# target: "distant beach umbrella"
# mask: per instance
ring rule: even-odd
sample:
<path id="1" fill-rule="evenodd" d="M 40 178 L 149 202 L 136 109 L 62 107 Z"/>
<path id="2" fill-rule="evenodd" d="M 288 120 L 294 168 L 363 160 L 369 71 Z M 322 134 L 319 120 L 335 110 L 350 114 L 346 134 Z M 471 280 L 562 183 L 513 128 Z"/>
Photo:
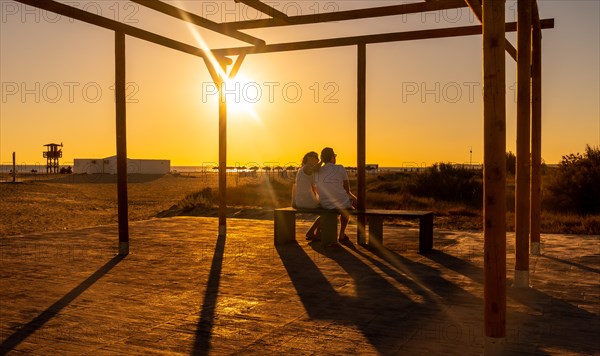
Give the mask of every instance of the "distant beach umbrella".
<path id="1" fill-rule="evenodd" d="M 293 171 L 297 169 L 296 167 L 290 165 L 290 166 L 287 167 L 286 170 L 291 171 Z"/>

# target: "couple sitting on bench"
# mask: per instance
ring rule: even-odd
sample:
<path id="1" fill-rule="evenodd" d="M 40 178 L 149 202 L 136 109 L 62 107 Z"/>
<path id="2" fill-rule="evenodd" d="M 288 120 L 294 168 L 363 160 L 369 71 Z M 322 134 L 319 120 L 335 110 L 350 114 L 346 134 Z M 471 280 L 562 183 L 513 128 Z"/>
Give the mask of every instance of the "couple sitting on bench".
<path id="1" fill-rule="evenodd" d="M 314 209 L 319 208 L 340 210 L 341 211 L 353 209 L 354 204 L 357 199 L 350 191 L 348 173 L 342 165 L 336 164 L 336 155 L 331 147 L 326 147 L 321 152 L 320 161 L 316 152 L 309 152 L 303 157 L 302 166 L 299 170 L 296 176 L 296 180 L 292 194 L 292 207 L 300 209 Z M 340 219 L 340 229 L 338 241 L 342 243 L 350 241 L 345 232 L 349 219 L 349 214 L 342 213 Z M 307 240 L 319 240 L 320 222 L 320 216 L 314 222 L 306 234 Z"/>

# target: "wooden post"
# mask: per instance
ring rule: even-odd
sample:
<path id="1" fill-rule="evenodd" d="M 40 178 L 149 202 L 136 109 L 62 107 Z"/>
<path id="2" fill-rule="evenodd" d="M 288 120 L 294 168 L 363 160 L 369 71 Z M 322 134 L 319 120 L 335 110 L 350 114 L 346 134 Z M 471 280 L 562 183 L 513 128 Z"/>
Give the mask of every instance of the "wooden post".
<path id="1" fill-rule="evenodd" d="M 219 219 L 218 236 L 223 238 L 226 234 L 226 208 L 227 204 L 226 199 L 226 189 L 227 181 L 226 177 L 227 137 L 227 107 L 224 83 L 225 83 L 225 77 L 220 77 L 217 84 L 219 88 L 219 165 L 218 174 L 219 196 L 219 206 L 218 213 Z M 224 72 L 226 72 L 226 64 L 221 63 Z"/>
<path id="2" fill-rule="evenodd" d="M 505 2 L 496 0 L 483 0 L 483 66 L 484 100 L 483 110 L 484 122 L 484 281 L 484 304 L 485 354 L 503 354 L 506 331 L 506 204 L 505 196 L 506 180 L 505 152 L 506 144 L 505 61 Z"/>
<path id="3" fill-rule="evenodd" d="M 541 52 L 541 28 L 534 26 L 532 41 L 532 120 L 531 133 L 532 137 L 531 142 L 532 159 L 531 178 L 531 218 L 530 223 L 531 253 L 538 256 L 541 252 L 540 248 L 541 192 L 541 154 L 542 132 L 542 108 L 541 104 L 542 98 L 542 74 L 541 67 L 542 63 Z"/>
<path id="4" fill-rule="evenodd" d="M 119 255 L 127 255 L 129 251 L 128 209 L 127 172 L 127 156 L 126 133 L 126 66 L 125 43 L 125 33 L 116 31 L 115 34 L 115 85 L 116 107 L 116 139 L 117 161 L 117 182 L 118 206 Z"/>
<path id="5" fill-rule="evenodd" d="M 366 44 L 362 43 L 358 45 L 357 74 L 357 200 L 357 211 L 364 211 L 366 208 Z M 366 235 L 365 231 L 366 219 L 364 215 L 358 214 L 357 216 L 358 244 L 366 244 Z"/>
<path id="6" fill-rule="evenodd" d="M 530 110 L 531 103 L 530 101 L 531 55 L 531 0 L 518 0 L 517 47 L 517 115 L 516 148 L 515 217 L 515 262 L 514 287 L 529 287 L 529 230 L 530 208 Z"/>
<path id="7" fill-rule="evenodd" d="M 13 152 L 12 155 L 12 167 L 13 165 L 12 172 L 12 180 L 14 184 L 16 181 L 16 152 Z"/>

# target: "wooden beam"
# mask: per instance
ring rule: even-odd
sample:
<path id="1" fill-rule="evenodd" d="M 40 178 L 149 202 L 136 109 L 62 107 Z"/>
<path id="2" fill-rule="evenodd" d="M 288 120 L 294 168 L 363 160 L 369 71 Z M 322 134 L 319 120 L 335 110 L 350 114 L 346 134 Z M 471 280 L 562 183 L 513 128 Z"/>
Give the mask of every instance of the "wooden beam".
<path id="1" fill-rule="evenodd" d="M 218 130 L 219 144 L 219 149 L 218 153 L 219 157 L 218 180 L 218 193 L 219 197 L 218 218 L 218 237 L 226 237 L 226 217 L 227 199 L 226 195 L 227 185 L 227 173 L 226 171 L 227 167 L 226 163 L 227 155 L 227 108 L 225 88 L 224 83 L 226 78 L 220 78 L 219 82 L 215 83 L 219 89 L 219 102 L 218 106 L 219 114 L 219 126 Z M 223 73 L 227 73 L 227 66 L 222 63 L 222 69 Z"/>
<path id="2" fill-rule="evenodd" d="M 518 52 L 517 67 L 517 119 L 516 144 L 515 204 L 515 270 L 514 287 L 529 287 L 529 229 L 530 207 L 530 103 L 531 53 L 531 10 L 532 6 L 530 0 L 518 0 L 517 7 L 518 18 L 517 39 Z"/>
<path id="3" fill-rule="evenodd" d="M 483 107 L 484 129 L 484 274 L 484 322 L 486 341 L 484 354 L 501 354 L 506 334 L 506 187 L 506 113 L 505 90 L 505 1 L 484 0 L 482 17 L 483 33 L 483 68 L 484 98 Z"/>
<path id="4" fill-rule="evenodd" d="M 228 76 L 229 79 L 234 79 L 238 72 L 241 67 L 241 63 L 242 64 L 244 59 L 245 59 L 246 54 L 245 53 L 241 53 L 237 58 Z"/>
<path id="5" fill-rule="evenodd" d="M 357 211 L 364 211 L 366 208 L 366 175 L 365 171 L 366 167 L 366 44 L 362 43 L 357 46 Z M 357 219 L 358 235 L 357 242 L 360 244 L 366 244 L 366 239 L 365 229 L 366 219 L 365 215 L 358 215 Z"/>
<path id="6" fill-rule="evenodd" d="M 466 7 L 464 0 L 446 0 L 448 1 L 422 2 L 362 9 L 321 13 L 316 14 L 292 16 L 284 19 L 276 18 L 229 22 L 223 23 L 233 29 L 245 29 L 275 27 L 282 26 L 323 23 L 327 22 L 351 20 L 369 18 L 409 14 L 427 12 Z"/>
<path id="7" fill-rule="evenodd" d="M 367 44 L 376 43 L 395 42 L 415 40 L 453 37 L 474 35 L 478 35 L 482 33 L 482 25 L 436 29 L 391 33 L 327 39 L 296 42 L 273 44 L 268 44 L 262 47 L 243 47 L 216 49 L 212 51 L 217 55 L 222 56 L 238 55 L 241 53 L 253 54 L 315 49 L 328 48 L 344 46 L 354 46 L 362 43 Z M 554 19 L 545 19 L 541 21 L 542 28 L 554 28 Z M 516 22 L 512 22 L 505 25 L 505 32 L 516 32 Z"/>
<path id="8" fill-rule="evenodd" d="M 128 209 L 127 170 L 126 118 L 126 66 L 125 43 L 125 34 L 122 32 L 115 32 L 115 89 L 116 111 L 116 141 L 117 163 L 117 185 L 118 207 L 118 226 L 119 242 L 118 251 L 119 255 L 127 255 L 129 251 Z"/>
<path id="9" fill-rule="evenodd" d="M 532 24 L 534 28 L 534 29 L 538 30 L 542 28 L 541 27 L 539 12 L 537 2 L 537 0 L 533 0 L 532 7 L 533 7 L 532 12 Z"/>
<path id="10" fill-rule="evenodd" d="M 482 18 L 482 8 L 480 0 L 465 0 L 465 1 L 472 11 L 476 17 L 480 22 L 481 24 Z M 510 41 L 507 39 L 505 39 L 505 44 L 506 50 L 516 62 L 517 59 L 517 51 Z"/>
<path id="11" fill-rule="evenodd" d="M 285 22 L 289 19 L 288 15 L 262 2 L 258 0 L 233 0 L 237 3 L 240 2 L 261 12 L 273 18 L 281 20 Z"/>
<path id="12" fill-rule="evenodd" d="M 202 58 L 206 61 L 211 61 L 207 57 L 205 51 L 199 48 L 147 31 L 101 16 L 70 6 L 51 0 L 15 0 L 15 1 L 62 15 L 87 23 L 111 30 L 120 32 L 126 35 L 140 39 Z M 226 58 L 220 60 L 232 61 Z"/>
<path id="13" fill-rule="evenodd" d="M 542 50 L 541 46 L 542 38 L 541 29 L 535 29 L 535 24 L 532 39 L 532 105 L 531 146 L 532 159 L 531 176 L 531 206 L 530 227 L 531 253 L 538 256 L 541 252 L 540 247 L 540 234 L 541 230 L 540 226 L 541 216 L 541 187 L 542 179 L 541 170 L 542 132 Z"/>
<path id="14" fill-rule="evenodd" d="M 158 0 L 130 0 L 130 1 L 159 12 L 185 21 L 201 27 L 206 28 L 221 34 L 249 43 L 255 45 L 264 45 L 266 41 L 238 31 L 229 27 L 212 21 L 174 6 Z"/>

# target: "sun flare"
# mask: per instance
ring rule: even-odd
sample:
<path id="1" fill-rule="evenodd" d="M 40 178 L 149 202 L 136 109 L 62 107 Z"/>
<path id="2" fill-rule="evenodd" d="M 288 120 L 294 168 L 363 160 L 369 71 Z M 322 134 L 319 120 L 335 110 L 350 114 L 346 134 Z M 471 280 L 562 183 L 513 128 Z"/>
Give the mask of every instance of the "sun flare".
<path id="1" fill-rule="evenodd" d="M 224 84 L 224 90 L 228 111 L 235 117 L 244 119 L 245 118 L 250 118 L 256 121 L 260 121 L 255 109 L 255 106 L 260 99 L 261 94 L 260 89 L 255 82 L 242 74 L 238 74 L 234 79 L 227 80 Z"/>

